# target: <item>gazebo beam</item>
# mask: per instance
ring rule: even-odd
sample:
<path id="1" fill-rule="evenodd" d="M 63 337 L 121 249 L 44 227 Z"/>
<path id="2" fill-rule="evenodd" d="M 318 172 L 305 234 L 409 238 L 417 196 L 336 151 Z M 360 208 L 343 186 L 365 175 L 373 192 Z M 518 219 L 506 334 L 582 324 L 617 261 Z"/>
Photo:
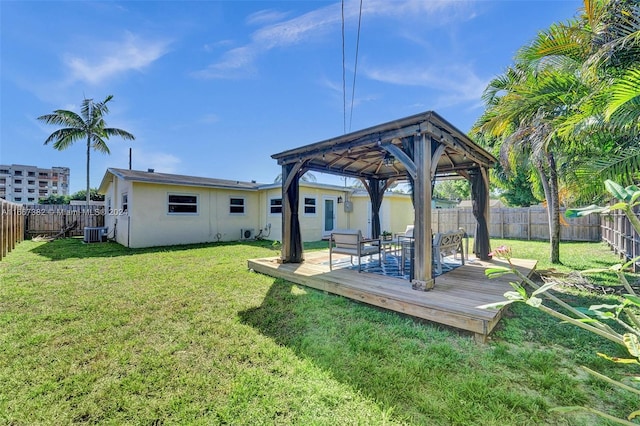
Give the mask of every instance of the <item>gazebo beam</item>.
<path id="1" fill-rule="evenodd" d="M 432 276 L 432 246 L 431 223 L 431 191 L 432 145 L 432 137 L 425 135 L 414 138 L 414 161 L 417 166 L 417 178 L 414 183 L 414 209 L 415 213 L 414 232 L 414 279 L 411 286 L 417 290 L 430 290 L 435 285 Z"/>

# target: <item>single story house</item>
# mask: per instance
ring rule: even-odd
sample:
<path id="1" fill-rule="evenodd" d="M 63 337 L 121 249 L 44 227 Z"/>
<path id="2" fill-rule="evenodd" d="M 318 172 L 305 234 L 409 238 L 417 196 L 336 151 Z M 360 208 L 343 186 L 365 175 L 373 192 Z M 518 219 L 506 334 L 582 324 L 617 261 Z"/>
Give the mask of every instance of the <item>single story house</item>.
<path id="1" fill-rule="evenodd" d="M 108 229 L 108 237 L 125 246 L 134 248 L 262 238 L 282 241 L 282 187 L 280 183 L 268 184 L 161 173 L 152 170 L 144 171 L 108 168 L 101 182 L 98 192 L 105 195 L 105 225 Z M 315 241 L 327 238 L 334 229 L 361 229 L 364 235 L 371 235 L 371 204 L 366 190 L 301 181 L 299 206 L 302 241 Z M 415 219 L 410 194 L 390 192 L 385 196 L 380 213 L 382 229 L 392 232 L 401 232 Z"/>

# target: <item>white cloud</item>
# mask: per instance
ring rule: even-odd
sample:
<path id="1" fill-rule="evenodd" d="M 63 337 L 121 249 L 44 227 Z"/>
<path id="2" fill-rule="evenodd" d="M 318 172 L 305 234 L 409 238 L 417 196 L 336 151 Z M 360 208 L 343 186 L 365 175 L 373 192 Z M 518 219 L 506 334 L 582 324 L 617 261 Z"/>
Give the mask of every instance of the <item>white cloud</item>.
<path id="1" fill-rule="evenodd" d="M 220 117 L 216 114 L 214 113 L 210 113 L 205 115 L 199 120 L 201 123 L 210 124 L 216 123 L 220 121 Z"/>
<path id="2" fill-rule="evenodd" d="M 133 148 L 132 153 L 132 168 L 139 170 L 146 170 L 149 168 L 153 168 L 156 172 L 165 173 L 179 173 L 182 160 L 178 157 L 172 154 L 161 152 L 148 151 L 141 148 Z"/>
<path id="3" fill-rule="evenodd" d="M 257 25 L 271 23 L 275 22 L 280 21 L 287 17 L 290 14 L 287 12 L 283 12 L 267 9 L 253 13 L 246 18 L 246 23 L 249 25 Z"/>
<path id="4" fill-rule="evenodd" d="M 203 78 L 238 78 L 253 75 L 253 63 L 258 56 L 274 48 L 295 45 L 331 32 L 342 24 L 342 7 L 340 3 L 335 3 L 285 21 L 267 25 L 255 31 L 251 37 L 251 41 L 243 46 L 227 51 L 218 62 L 214 63 L 205 69 L 193 74 Z M 371 17 L 394 18 L 401 21 L 418 17 L 422 19 L 437 15 L 438 19 L 428 24 L 432 27 L 445 25 L 456 17 L 468 16 L 467 5 L 471 2 L 466 0 L 435 0 L 431 1 L 417 0 L 397 1 L 374 0 L 363 3 L 362 18 Z M 359 14 L 359 1 L 346 1 L 344 9 L 345 21 L 351 23 L 357 21 Z M 266 10 L 262 14 L 249 16 L 249 22 L 254 23 L 262 22 L 257 18 L 269 16 Z M 276 19 L 275 14 L 269 17 Z"/>
<path id="5" fill-rule="evenodd" d="M 481 78 L 472 71 L 470 67 L 461 65 L 447 66 L 440 66 L 436 69 L 425 66 L 403 66 L 396 68 L 390 68 L 364 69 L 363 74 L 370 79 L 394 85 L 423 87 L 443 93 L 438 98 L 442 107 L 463 102 L 476 101 L 481 98 L 482 93 L 489 80 Z"/>
<path id="6" fill-rule="evenodd" d="M 65 64 L 70 68 L 72 81 L 84 81 L 91 84 L 96 84 L 131 70 L 136 70 L 140 71 L 167 53 L 168 49 L 168 42 L 160 40 L 144 40 L 131 33 L 126 33 L 124 38 L 117 42 L 99 43 L 93 45 L 93 51 L 99 55 L 89 58 L 68 54 L 65 59 Z"/>

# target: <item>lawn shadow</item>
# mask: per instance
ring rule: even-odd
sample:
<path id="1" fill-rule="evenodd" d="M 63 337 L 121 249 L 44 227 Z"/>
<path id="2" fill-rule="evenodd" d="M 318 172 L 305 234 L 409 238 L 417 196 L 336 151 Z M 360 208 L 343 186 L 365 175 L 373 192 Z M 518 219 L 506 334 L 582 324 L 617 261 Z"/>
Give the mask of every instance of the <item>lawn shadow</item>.
<path id="1" fill-rule="evenodd" d="M 329 295 L 322 291 L 298 285 L 282 279 L 275 279 L 261 305 L 238 313 L 241 322 L 252 327 L 278 344 L 291 350 L 301 359 L 311 360 L 319 369 L 331 372 L 331 377 L 357 390 L 386 409 L 403 413 L 414 419 L 428 416 L 424 403 L 416 400 L 416 389 L 430 379 L 422 377 L 430 366 L 446 375 L 463 357 L 458 346 L 473 345 L 472 338 L 449 328 L 359 302 L 337 295 Z"/>
<path id="2" fill-rule="evenodd" d="M 57 239 L 40 245 L 30 251 L 53 261 L 69 259 L 98 258 L 104 257 L 105 258 L 163 252 L 174 252 L 183 251 L 201 248 L 227 246 L 236 245 L 251 246 L 267 248 L 273 248 L 273 241 L 261 240 L 237 242 L 217 242 L 185 245 L 163 246 L 144 248 L 128 248 L 112 241 L 101 243 L 84 243 L 82 237 L 74 237 L 70 238 Z"/>

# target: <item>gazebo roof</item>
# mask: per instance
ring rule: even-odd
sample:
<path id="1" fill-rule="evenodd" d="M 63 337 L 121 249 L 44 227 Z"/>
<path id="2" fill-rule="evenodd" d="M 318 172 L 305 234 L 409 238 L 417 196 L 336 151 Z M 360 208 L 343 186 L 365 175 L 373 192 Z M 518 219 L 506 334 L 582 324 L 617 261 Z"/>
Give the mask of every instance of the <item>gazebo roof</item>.
<path id="1" fill-rule="evenodd" d="M 434 176 L 441 177 L 455 175 L 462 171 L 481 167 L 491 167 L 497 160 L 463 133 L 435 112 L 428 111 L 423 113 L 377 125 L 372 127 L 272 155 L 280 165 L 284 165 L 304 161 L 304 169 L 314 171 L 358 178 L 394 179 L 405 179 L 408 175 L 415 175 L 415 170 L 408 170 L 406 164 L 412 165 L 412 161 L 402 161 L 406 154 L 402 149 L 403 139 L 421 135 L 428 135 L 445 147 L 438 161 Z"/>

